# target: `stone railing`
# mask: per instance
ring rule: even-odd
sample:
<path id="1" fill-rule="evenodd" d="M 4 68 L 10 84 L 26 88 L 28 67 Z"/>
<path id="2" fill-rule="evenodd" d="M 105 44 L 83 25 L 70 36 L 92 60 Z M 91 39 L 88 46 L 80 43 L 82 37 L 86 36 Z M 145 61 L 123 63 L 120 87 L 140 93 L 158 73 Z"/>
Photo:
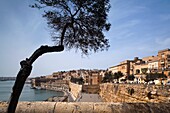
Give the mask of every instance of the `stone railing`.
<path id="1" fill-rule="evenodd" d="M 105 103 L 99 102 L 101 103 L 87 102 L 77 102 L 73 103 L 61 102 L 19 102 L 15 113 L 169 113 L 170 109 L 170 103 L 130 103 Z M 5 102 L 0 102 L 0 113 L 6 113 L 7 105 L 7 103 Z"/>

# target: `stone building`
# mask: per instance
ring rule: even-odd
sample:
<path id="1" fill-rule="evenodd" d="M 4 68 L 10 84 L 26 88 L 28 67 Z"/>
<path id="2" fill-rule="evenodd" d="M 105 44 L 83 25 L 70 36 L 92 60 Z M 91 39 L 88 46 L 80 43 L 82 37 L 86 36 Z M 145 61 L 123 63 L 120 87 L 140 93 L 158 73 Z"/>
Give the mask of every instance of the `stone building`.
<path id="1" fill-rule="evenodd" d="M 136 57 L 132 60 L 126 60 L 122 62 L 121 62 L 117 65 L 113 66 L 108 69 L 109 72 L 110 70 L 113 74 L 119 71 L 121 71 L 125 76 L 132 75 L 132 74 L 136 76 L 138 76 L 139 74 L 139 76 L 143 75 L 147 73 L 163 73 L 167 76 L 169 76 L 170 74 L 170 49 L 166 49 L 158 51 L 158 55 L 154 56 L 151 56 L 145 57 L 141 59 L 140 59 L 137 57 Z"/>
<path id="2" fill-rule="evenodd" d="M 160 71 L 165 74 L 168 75 L 170 75 L 170 49 L 166 49 L 158 51 L 158 61 L 159 59 L 158 67 L 159 71 Z"/>
<path id="3" fill-rule="evenodd" d="M 131 60 L 127 60 L 125 61 L 124 61 L 119 64 L 115 66 L 110 67 L 108 70 L 109 71 L 113 72 L 111 73 L 115 73 L 119 71 L 120 71 L 125 75 L 130 75 L 130 65 L 132 61 Z"/>
<path id="4" fill-rule="evenodd" d="M 97 85 L 101 83 L 102 82 L 103 74 L 102 75 L 101 71 L 92 71 L 87 75 L 89 76 L 85 76 L 85 84 L 88 85 Z"/>

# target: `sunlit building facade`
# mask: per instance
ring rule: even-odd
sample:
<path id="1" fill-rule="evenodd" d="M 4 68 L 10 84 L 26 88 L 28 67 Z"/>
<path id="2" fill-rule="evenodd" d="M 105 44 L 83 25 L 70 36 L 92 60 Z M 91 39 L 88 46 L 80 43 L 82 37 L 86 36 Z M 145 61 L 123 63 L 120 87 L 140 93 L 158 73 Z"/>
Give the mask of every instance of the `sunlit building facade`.
<path id="1" fill-rule="evenodd" d="M 166 49 L 158 51 L 158 55 L 154 56 L 151 56 L 145 57 L 141 59 L 140 59 L 137 57 L 136 57 L 132 60 L 126 60 L 122 62 L 121 62 L 117 65 L 110 67 L 108 70 L 112 72 L 113 74 L 119 71 L 121 71 L 125 76 L 132 75 L 132 74 L 135 75 L 140 75 L 144 74 L 143 75 L 147 73 L 163 73 L 167 76 L 170 76 L 170 49 Z"/>

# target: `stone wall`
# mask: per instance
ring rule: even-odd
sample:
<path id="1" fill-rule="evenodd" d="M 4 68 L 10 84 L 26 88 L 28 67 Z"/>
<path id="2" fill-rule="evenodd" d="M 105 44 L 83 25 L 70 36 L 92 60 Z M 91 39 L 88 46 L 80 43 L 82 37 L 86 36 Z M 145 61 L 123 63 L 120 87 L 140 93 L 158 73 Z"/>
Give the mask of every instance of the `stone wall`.
<path id="1" fill-rule="evenodd" d="M 169 113 L 170 109 L 170 103 L 130 103 L 106 103 L 98 102 L 100 103 L 88 102 L 77 102 L 73 103 L 61 102 L 19 102 L 18 107 L 17 105 L 16 112 L 14 113 Z M 4 102 L 0 102 L 0 113 L 6 113 L 7 105 L 8 104 Z"/>
<path id="2" fill-rule="evenodd" d="M 100 86 L 98 85 L 83 85 L 82 90 L 82 92 L 89 93 L 93 93 L 94 94 L 99 93 Z"/>
<path id="3" fill-rule="evenodd" d="M 103 101 L 108 102 L 131 102 L 129 103 L 139 102 L 143 103 L 148 102 L 152 102 L 156 103 L 161 102 L 170 102 L 170 86 L 166 86 L 166 87 L 152 85 L 148 86 L 143 84 L 119 84 L 105 83 L 100 85 L 100 93 L 99 93 L 103 100 Z"/>
<path id="4" fill-rule="evenodd" d="M 60 91 L 64 91 L 68 90 L 69 85 L 68 87 L 68 81 L 64 80 L 57 80 L 53 82 L 44 82 L 40 83 L 40 88 L 43 89 L 49 90 Z"/>
<path id="5" fill-rule="evenodd" d="M 69 82 L 69 86 L 70 92 L 74 97 L 74 100 L 78 98 L 80 93 L 81 93 L 82 89 L 82 85 L 74 84 L 76 83 Z"/>

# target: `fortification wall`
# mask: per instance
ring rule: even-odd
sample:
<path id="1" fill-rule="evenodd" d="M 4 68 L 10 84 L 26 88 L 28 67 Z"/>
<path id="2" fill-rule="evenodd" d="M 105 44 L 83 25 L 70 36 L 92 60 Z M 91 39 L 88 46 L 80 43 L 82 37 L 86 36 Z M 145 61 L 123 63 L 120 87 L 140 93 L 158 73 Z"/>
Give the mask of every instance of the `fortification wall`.
<path id="1" fill-rule="evenodd" d="M 82 92 L 91 93 L 99 93 L 100 86 L 98 85 L 83 85 L 82 90 Z"/>
<path id="2" fill-rule="evenodd" d="M 170 109 L 170 103 L 159 103 L 161 104 L 155 103 L 103 103 L 83 102 L 72 103 L 60 102 L 23 102 L 19 102 L 18 107 L 17 105 L 16 113 L 169 113 Z M 4 102 L 0 102 L 0 113 L 6 113 L 7 105 L 8 104 Z"/>
<path id="3" fill-rule="evenodd" d="M 103 100 L 103 101 L 108 102 L 131 102 L 129 103 L 139 102 L 143 103 L 148 102 L 152 102 L 156 103 L 161 102 L 170 102 L 170 86 L 162 87 L 164 86 L 159 86 L 151 85 L 149 86 L 141 84 L 119 84 L 105 83 L 100 85 L 100 93 L 99 93 Z"/>
<path id="4" fill-rule="evenodd" d="M 82 85 L 74 84 L 76 83 L 69 82 L 69 88 L 71 93 L 74 97 L 74 100 L 78 98 L 80 93 L 81 93 L 82 89 Z"/>

